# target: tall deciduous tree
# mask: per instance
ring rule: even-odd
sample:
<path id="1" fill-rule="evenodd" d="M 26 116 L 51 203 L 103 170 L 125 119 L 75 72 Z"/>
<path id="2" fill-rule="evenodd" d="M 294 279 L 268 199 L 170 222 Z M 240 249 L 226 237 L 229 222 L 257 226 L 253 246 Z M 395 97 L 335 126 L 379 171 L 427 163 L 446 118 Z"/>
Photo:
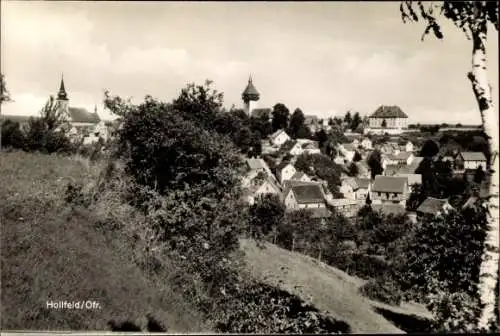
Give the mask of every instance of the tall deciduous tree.
<path id="1" fill-rule="evenodd" d="M 290 119 L 289 128 L 288 127 L 289 132 L 288 132 L 291 137 L 293 138 L 297 138 L 300 130 L 304 127 L 305 118 L 304 114 L 300 108 L 297 108 L 293 113 Z"/>
<path id="2" fill-rule="evenodd" d="M 446 1 L 434 2 L 412 1 L 403 1 L 399 7 L 404 21 L 417 21 L 422 20 L 426 25 L 422 38 L 431 33 L 440 40 L 444 37 L 440 26 L 439 19 L 444 18 L 450 21 L 465 34 L 466 38 L 472 42 L 472 58 L 471 71 L 466 75 L 471 83 L 473 93 L 477 101 L 483 128 L 488 137 L 490 148 L 494 153 L 490 162 L 490 167 L 492 174 L 489 193 L 490 197 L 489 201 L 490 221 L 489 236 L 498 237 L 500 231 L 499 222 L 499 192 L 498 188 L 499 172 L 499 163 L 496 155 L 499 147 L 498 130 L 498 115 L 493 105 L 491 87 L 488 80 L 487 63 L 487 38 L 488 28 L 490 24 L 497 32 L 499 24 L 499 1 Z M 480 286 L 481 300 L 485 305 L 479 323 L 480 327 L 486 327 L 489 320 L 493 318 L 494 310 L 495 285 L 498 272 L 498 252 L 491 252 L 487 251 L 483 260 L 483 266 L 492 276 L 492 282 L 484 276 Z M 492 239 L 495 243 L 498 249 L 498 239 Z"/>
<path id="3" fill-rule="evenodd" d="M 272 123 L 273 131 L 275 131 L 281 129 L 286 129 L 288 126 L 290 115 L 289 109 L 282 103 L 277 103 L 273 108 L 272 116 L 273 114 Z"/>
<path id="4" fill-rule="evenodd" d="M 382 164 L 381 161 L 381 154 L 378 150 L 374 150 L 369 156 L 367 159 L 367 163 L 370 169 L 371 173 L 372 179 L 376 176 L 382 174 L 383 170 Z"/>

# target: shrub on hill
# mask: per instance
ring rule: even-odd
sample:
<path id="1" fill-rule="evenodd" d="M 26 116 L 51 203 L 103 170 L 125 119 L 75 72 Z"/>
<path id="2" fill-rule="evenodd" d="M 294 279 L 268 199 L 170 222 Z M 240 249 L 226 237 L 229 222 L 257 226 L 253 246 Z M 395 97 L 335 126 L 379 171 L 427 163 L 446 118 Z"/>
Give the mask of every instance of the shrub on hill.
<path id="1" fill-rule="evenodd" d="M 387 281 L 377 279 L 375 280 L 371 280 L 361 287 L 360 290 L 361 294 L 371 299 L 386 303 L 392 305 L 400 305 L 402 299 L 402 295 L 401 291 L 395 283 L 389 280 Z"/>

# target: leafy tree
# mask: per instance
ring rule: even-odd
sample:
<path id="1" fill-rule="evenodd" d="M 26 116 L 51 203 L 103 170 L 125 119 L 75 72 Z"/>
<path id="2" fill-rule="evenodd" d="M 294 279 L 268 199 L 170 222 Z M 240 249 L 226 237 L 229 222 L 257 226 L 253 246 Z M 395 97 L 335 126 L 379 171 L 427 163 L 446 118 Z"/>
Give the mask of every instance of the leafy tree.
<path id="1" fill-rule="evenodd" d="M 260 136 L 261 139 L 265 139 L 267 136 L 271 134 L 273 130 L 271 122 L 269 120 L 269 116 L 265 115 L 261 116 L 255 117 L 250 117 L 250 127 L 253 132 L 258 132 Z"/>
<path id="2" fill-rule="evenodd" d="M 361 124 L 362 124 L 362 120 L 360 116 L 359 112 L 355 112 L 352 118 L 352 120 L 350 124 L 350 128 L 352 131 L 356 131 Z"/>
<path id="3" fill-rule="evenodd" d="M 40 151 L 48 153 L 59 152 L 69 153 L 73 149 L 66 132 L 69 130 L 69 124 L 63 110 L 59 106 L 52 96 L 51 96 L 40 112 L 40 117 L 36 118 L 31 117 L 25 131 L 25 150 L 30 151 Z"/>
<path id="4" fill-rule="evenodd" d="M 434 140 L 430 139 L 426 140 L 422 147 L 420 154 L 420 156 L 425 157 L 434 157 L 438 152 L 439 154 L 439 146 Z"/>
<path id="5" fill-rule="evenodd" d="M 481 184 L 483 181 L 485 177 L 485 173 L 481 165 L 475 170 L 474 175 L 474 182 L 478 184 Z"/>
<path id="6" fill-rule="evenodd" d="M 322 154 L 315 154 L 311 155 L 305 154 L 301 154 L 297 159 L 295 163 L 295 167 L 299 170 L 304 172 L 309 175 L 325 181 L 327 182 L 329 191 L 334 195 L 339 195 L 338 188 L 340 184 L 340 175 L 342 171 L 341 167 L 333 162 L 330 158 Z"/>
<path id="7" fill-rule="evenodd" d="M 367 159 L 367 163 L 370 168 L 372 180 L 373 179 L 378 175 L 382 174 L 383 170 L 382 164 L 381 161 L 382 160 L 380 151 L 376 150 L 375 150 L 370 153 L 370 154 Z"/>
<path id="8" fill-rule="evenodd" d="M 448 293 L 464 292 L 474 295 L 479 278 L 479 268 L 485 235 L 486 223 L 486 214 L 484 210 L 476 211 L 472 209 L 466 209 L 459 212 L 452 212 L 442 217 L 424 219 L 421 225 L 416 228 L 415 236 L 407 250 L 400 281 L 406 289 L 412 289 L 428 298 L 430 294 L 435 294 L 436 289 L 431 281 L 433 277 L 437 280 L 440 288 Z"/>
<path id="9" fill-rule="evenodd" d="M 23 132 L 21 131 L 19 123 L 10 121 L 12 120 L 7 119 L 2 123 L 1 127 L 1 131 L 0 133 L 2 138 L 0 142 L 4 147 L 10 147 L 20 149 L 24 149 L 24 141 L 25 141 Z"/>
<path id="10" fill-rule="evenodd" d="M 353 159 L 354 162 L 358 162 L 362 160 L 362 158 L 358 151 L 356 151 L 354 156 Z"/>
<path id="11" fill-rule="evenodd" d="M 348 168 L 348 175 L 354 177 L 358 175 L 359 171 L 359 170 L 356 164 L 354 162 L 350 164 Z"/>
<path id="12" fill-rule="evenodd" d="M 218 112 L 221 112 L 223 101 L 223 94 L 212 88 L 212 81 L 206 79 L 204 85 L 197 85 L 193 83 L 188 84 L 187 87 L 182 89 L 180 95 L 172 101 L 173 109 L 180 112 L 185 119 L 191 120 L 200 125 L 210 126 Z"/>
<path id="13" fill-rule="evenodd" d="M 347 123 L 347 124 L 349 128 L 352 122 L 352 117 L 350 111 L 346 111 L 348 112 L 346 113 L 344 118 L 344 122 Z"/>
<path id="14" fill-rule="evenodd" d="M 288 131 L 288 134 L 294 139 L 298 137 L 298 133 L 301 128 L 304 128 L 305 117 L 304 114 L 300 108 L 297 108 L 293 113 L 290 119 Z"/>
<path id="15" fill-rule="evenodd" d="M 140 184 L 148 186 L 161 193 L 165 193 L 172 189 L 184 189 L 187 185 L 193 193 L 199 192 L 198 198 L 207 195 L 225 195 L 227 191 L 233 187 L 237 178 L 236 173 L 240 162 L 233 145 L 215 132 L 206 130 L 192 120 L 182 118 L 186 111 L 177 112 L 172 105 L 159 102 L 148 96 L 144 103 L 131 108 L 125 117 L 119 135 L 123 148 L 129 151 L 121 150 L 127 157 L 127 170 Z M 199 104 L 195 102 L 191 105 L 186 105 L 187 112 L 191 111 L 191 107 Z M 211 98 L 203 97 L 202 101 Z M 209 115 L 214 111 L 206 111 Z"/>
<path id="16" fill-rule="evenodd" d="M 277 229 L 280 224 L 284 219 L 285 213 L 284 205 L 276 195 L 266 194 L 256 200 L 258 201 L 249 208 L 250 218 L 250 223 L 252 235 L 257 238 L 261 238 L 268 235 L 272 232 L 273 234 L 273 242 L 275 241 Z"/>
<path id="17" fill-rule="evenodd" d="M 290 115 L 288 108 L 283 104 L 281 103 L 277 103 L 273 108 L 272 116 L 273 115 L 272 121 L 272 125 L 273 131 L 276 131 L 280 129 L 286 129 L 288 126 Z"/>
<path id="18" fill-rule="evenodd" d="M 403 21 L 418 21 L 419 17 L 426 25 L 422 38 L 431 33 L 441 40 L 443 36 L 439 19 L 444 18 L 451 22 L 463 32 L 472 45 L 472 67 L 467 76 L 471 83 L 474 95 L 478 104 L 483 129 L 488 137 L 489 149 L 497 155 L 499 146 L 498 137 L 498 112 L 494 110 L 491 88 L 488 78 L 487 61 L 487 42 L 488 24 L 491 24 L 498 32 L 499 22 L 499 1 L 462 1 L 458 2 L 452 1 L 433 2 L 413 1 L 403 1 L 400 6 Z M 498 202 L 499 188 L 497 183 L 490 183 L 490 195 L 495 195 L 496 202 L 488 202 L 493 214 L 491 221 L 498 221 L 498 208 L 491 205 Z M 481 314 L 480 327 L 486 327 L 490 317 L 487 312 L 492 310 L 489 302 Z M 500 167 L 497 159 L 490 165 L 493 172 L 492 181 L 498 181 Z M 498 237 L 500 228 L 496 225 L 492 225 Z M 485 260 L 487 265 L 494 261 Z M 494 296 L 493 291 L 486 296 Z"/>
<path id="19" fill-rule="evenodd" d="M 318 143 L 319 147 L 324 151 L 324 147 L 326 143 L 328 140 L 328 134 L 322 129 L 321 129 L 315 133 L 314 138 Z"/>

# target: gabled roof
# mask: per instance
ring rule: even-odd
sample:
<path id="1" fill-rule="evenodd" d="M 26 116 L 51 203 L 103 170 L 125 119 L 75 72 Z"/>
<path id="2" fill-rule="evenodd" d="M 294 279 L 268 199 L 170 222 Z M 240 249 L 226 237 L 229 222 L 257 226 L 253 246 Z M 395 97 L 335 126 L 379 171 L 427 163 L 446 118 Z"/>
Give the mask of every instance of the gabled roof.
<path id="1" fill-rule="evenodd" d="M 302 144 L 302 148 L 305 149 L 319 149 L 319 145 L 318 142 L 314 141 L 310 141 L 312 142 Z"/>
<path id="2" fill-rule="evenodd" d="M 279 129 L 281 130 L 278 130 L 272 134 L 270 135 L 270 139 L 273 140 L 277 138 L 277 137 L 283 133 L 287 134 L 286 133 L 283 129 Z"/>
<path id="3" fill-rule="evenodd" d="M 427 197 L 422 204 L 418 207 L 416 211 L 419 212 L 429 214 L 436 214 L 437 212 L 442 210 L 444 206 L 448 203 L 448 199 L 440 199 L 431 197 Z"/>
<path id="4" fill-rule="evenodd" d="M 320 122 L 318 116 L 314 115 L 306 115 L 305 118 L 304 122 L 306 125 L 316 123 Z"/>
<path id="5" fill-rule="evenodd" d="M 275 191 L 279 193 L 281 190 L 279 186 L 275 183 L 271 177 L 267 176 L 265 178 L 260 180 L 256 180 L 255 178 L 251 180 L 249 186 L 247 189 L 247 194 L 252 194 L 256 192 L 263 184 L 267 183 L 272 186 Z"/>
<path id="6" fill-rule="evenodd" d="M 293 165 L 290 161 L 281 161 L 280 164 L 277 165 L 276 170 L 279 172 L 281 172 L 282 169 L 289 165 L 290 165 L 294 166 Z"/>
<path id="7" fill-rule="evenodd" d="M 307 176 L 306 174 L 300 171 L 297 171 L 291 178 L 291 180 L 300 180 L 302 177 Z"/>
<path id="8" fill-rule="evenodd" d="M 406 177 L 399 177 L 387 176 L 377 175 L 373 184 L 372 191 L 377 192 L 384 192 L 401 193 L 405 192 L 408 180 Z"/>
<path id="9" fill-rule="evenodd" d="M 280 151 L 284 152 L 288 152 L 293 149 L 297 142 L 296 140 L 288 140 L 281 146 Z"/>
<path id="10" fill-rule="evenodd" d="M 246 160 L 248 167 L 253 170 L 262 169 L 266 169 L 266 165 L 264 160 L 262 159 L 258 159 L 250 158 Z"/>
<path id="11" fill-rule="evenodd" d="M 370 185 L 371 181 L 370 179 L 366 178 L 356 178 L 356 182 L 359 188 L 362 189 L 368 189 Z"/>
<path id="12" fill-rule="evenodd" d="M 68 109 L 71 120 L 71 122 L 93 123 L 97 124 L 98 123 L 100 122 L 100 118 L 98 114 L 94 112 L 95 113 L 90 113 L 84 108 L 69 107 Z"/>
<path id="13" fill-rule="evenodd" d="M 413 155 L 412 153 L 408 152 L 399 152 L 398 154 L 394 155 L 397 160 L 405 160 L 405 161 Z"/>
<path id="14" fill-rule="evenodd" d="M 398 177 L 404 177 L 408 178 L 408 185 L 421 184 L 422 184 L 422 176 L 421 174 L 405 173 L 399 173 L 395 175 Z"/>
<path id="15" fill-rule="evenodd" d="M 398 164 L 388 164 L 390 165 L 386 165 L 386 167 L 384 171 L 384 174 L 387 176 L 392 176 L 397 174 L 401 172 L 401 170 L 402 172 L 404 167 Z"/>
<path id="16" fill-rule="evenodd" d="M 344 143 L 340 144 L 346 151 L 356 151 L 356 147 L 351 143 Z"/>
<path id="17" fill-rule="evenodd" d="M 372 118 L 408 118 L 408 116 L 402 111 L 400 107 L 396 106 L 388 106 L 382 105 L 369 117 Z"/>
<path id="18" fill-rule="evenodd" d="M 324 202 L 324 196 L 322 191 L 320 185 L 316 184 L 310 184 L 306 185 L 295 185 L 291 187 L 291 191 L 293 192 L 298 203 L 320 203 Z"/>
<path id="19" fill-rule="evenodd" d="M 465 161 L 486 161 L 486 157 L 485 157 L 484 153 L 480 152 L 461 152 L 460 154 Z"/>
<path id="20" fill-rule="evenodd" d="M 355 190 L 359 189 L 356 178 L 350 177 L 343 180 L 342 179 L 342 184 L 346 184 L 350 186 Z"/>

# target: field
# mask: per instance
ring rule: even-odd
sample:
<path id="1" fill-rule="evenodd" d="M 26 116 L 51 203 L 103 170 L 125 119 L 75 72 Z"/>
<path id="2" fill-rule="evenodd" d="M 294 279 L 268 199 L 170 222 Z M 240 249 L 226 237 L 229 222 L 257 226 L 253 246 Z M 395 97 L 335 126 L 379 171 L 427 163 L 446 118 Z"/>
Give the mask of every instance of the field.
<path id="1" fill-rule="evenodd" d="M 0 212 L 2 234 L 1 249 L 1 301 L 1 326 L 3 330 L 23 329 L 56 330 L 107 330 L 109 320 L 128 321 L 143 326 L 146 314 L 150 313 L 168 327 L 168 332 L 185 332 L 208 331 L 207 326 L 202 324 L 199 313 L 181 298 L 167 282 L 149 278 L 133 261 L 133 246 L 129 239 L 119 233 L 102 230 L 94 213 L 90 213 L 84 209 L 67 205 L 63 200 L 67 182 L 81 182 L 85 184 L 97 178 L 101 167 L 84 159 L 15 152 L 2 152 L 0 156 Z M 253 240 L 241 240 L 241 248 L 245 253 L 247 266 L 257 279 L 299 296 L 308 303 L 338 319 L 347 322 L 354 332 L 388 332 L 401 333 L 418 329 L 407 326 L 430 316 L 425 310 L 413 305 L 404 304 L 400 307 L 393 307 L 366 299 L 358 294 L 358 288 L 366 282 L 301 254 L 289 252 L 267 243 L 263 249 L 257 247 Z M 46 309 L 47 300 L 57 301 L 64 300 L 73 301 L 88 300 L 97 302 L 101 309 L 67 310 Z"/>
<path id="2" fill-rule="evenodd" d="M 151 313 L 157 320 L 166 322 L 169 331 L 186 332 L 204 330 L 196 311 L 187 306 L 168 286 L 148 278 L 132 262 L 130 243 L 118 235 L 110 236 L 98 229 L 94 215 L 82 209 L 74 209 L 65 205 L 62 200 L 67 181 L 81 181 L 85 183 L 96 177 L 100 167 L 90 164 L 84 160 L 18 152 L 7 153 L 3 151 L 0 155 L 0 179 L 1 259 L 1 302 L 1 330 L 25 329 L 52 330 L 106 330 L 108 322 L 113 319 L 119 322 L 128 321 L 141 325 L 147 313 Z M 83 310 L 62 310 L 46 309 L 47 300 L 90 300 L 98 303 L 101 309 Z"/>

